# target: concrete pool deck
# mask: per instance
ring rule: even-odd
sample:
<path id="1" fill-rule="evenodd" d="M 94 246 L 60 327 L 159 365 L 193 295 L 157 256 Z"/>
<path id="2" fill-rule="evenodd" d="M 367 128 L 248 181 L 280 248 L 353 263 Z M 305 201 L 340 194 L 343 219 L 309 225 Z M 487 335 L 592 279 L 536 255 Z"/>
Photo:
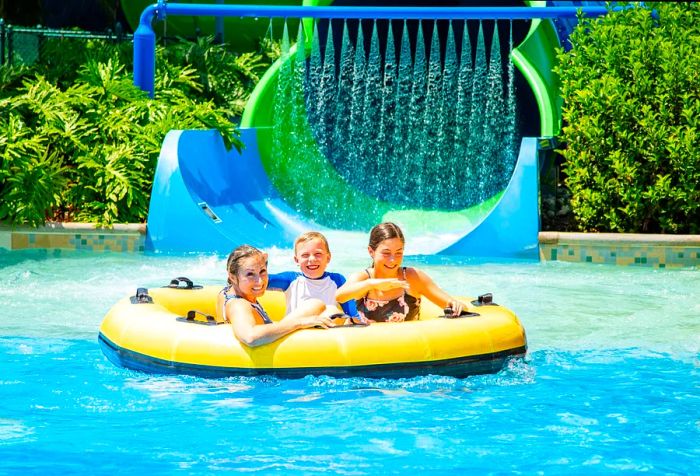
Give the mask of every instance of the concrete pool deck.
<path id="1" fill-rule="evenodd" d="M 621 266 L 638 266 L 660 268 L 700 268 L 700 235 L 624 234 L 604 233 L 539 232 L 539 255 L 541 261 L 557 261 L 611 264 Z M 93 224 L 77 223 L 50 223 L 41 227 L 12 226 L 0 224 L 0 247 L 9 250 L 34 249 L 50 249 L 129 252 L 144 252 L 145 246 L 146 224 L 116 224 L 112 229 L 100 228 Z"/>

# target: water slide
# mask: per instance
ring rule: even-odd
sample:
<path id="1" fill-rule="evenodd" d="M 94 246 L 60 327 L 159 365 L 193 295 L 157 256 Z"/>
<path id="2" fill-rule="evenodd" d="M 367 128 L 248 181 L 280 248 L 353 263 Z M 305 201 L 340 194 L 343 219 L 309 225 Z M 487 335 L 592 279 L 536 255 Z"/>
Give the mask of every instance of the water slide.
<path id="1" fill-rule="evenodd" d="M 234 246 L 243 242 L 262 247 L 291 247 L 295 237 L 304 230 L 315 229 L 331 234 L 339 232 L 366 237 L 369 226 L 364 229 L 339 230 L 330 223 L 317 223 L 292 208 L 287 197 L 281 196 L 269 174 L 269 161 L 285 159 L 272 156 L 273 101 L 279 64 L 275 64 L 268 72 L 253 93 L 241 122 L 241 138 L 245 146 L 242 152 L 226 151 L 220 138 L 212 131 L 171 131 L 164 140 L 155 176 L 148 222 L 147 249 L 159 252 L 228 252 Z M 392 219 L 402 225 L 413 247 L 410 251 L 419 254 L 450 254 L 493 257 L 536 257 L 539 226 L 538 201 L 538 137 L 524 137 L 521 143 L 515 168 L 505 189 L 482 203 L 457 211 L 379 207 L 373 211 L 365 209 L 341 209 L 342 213 L 368 215 L 368 224 Z M 560 121 L 556 79 L 551 72 L 558 40 L 551 21 L 533 19 L 527 37 L 512 51 L 511 59 L 527 81 L 537 104 L 540 124 L 540 138 L 557 134 Z M 319 207 L 327 205 L 320 196 Z M 363 195 L 363 190 L 354 190 L 355 195 Z"/>

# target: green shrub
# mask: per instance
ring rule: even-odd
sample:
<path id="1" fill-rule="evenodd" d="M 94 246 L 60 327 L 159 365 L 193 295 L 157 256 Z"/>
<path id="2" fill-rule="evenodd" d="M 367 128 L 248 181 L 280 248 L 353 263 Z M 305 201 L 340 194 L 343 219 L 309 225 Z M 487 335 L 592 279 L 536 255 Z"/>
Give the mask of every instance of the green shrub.
<path id="1" fill-rule="evenodd" d="M 214 45 L 210 37 L 191 43 L 183 40 L 157 50 L 156 94 L 154 100 L 134 86 L 130 69 L 131 45 L 90 41 L 84 42 L 53 40 L 45 48 L 53 53 L 31 67 L 17 65 L 0 67 L 0 220 L 18 224 L 41 225 L 47 220 L 74 220 L 109 225 L 116 222 L 142 222 L 147 218 L 153 174 L 163 139 L 170 129 L 217 129 L 227 148 L 241 146 L 232 120 L 242 112 L 243 106 L 259 77 L 278 55 L 273 44 L 266 44 L 261 52 L 234 56 L 221 45 Z"/>
<path id="2" fill-rule="evenodd" d="M 211 101 L 218 105 L 230 109 L 235 118 L 241 116 L 248 98 L 262 76 L 281 53 L 279 45 L 267 39 L 262 40 L 261 51 L 233 54 L 228 50 L 228 46 L 214 43 L 213 37 L 202 37 L 193 42 L 182 39 L 162 49 L 159 63 L 164 70 L 185 64 L 195 70 L 202 90 L 189 93 Z"/>
<path id="3" fill-rule="evenodd" d="M 25 78 L 21 87 L 0 102 L 0 220 L 20 224 L 41 225 L 46 219 L 75 220 L 109 225 L 115 222 L 143 222 L 147 216 L 153 172 L 163 138 L 170 129 L 213 128 L 220 132 L 227 146 L 240 146 L 229 110 L 215 106 L 211 101 L 195 101 L 182 91 L 202 89 L 194 72 L 190 67 L 170 67 L 167 74 L 158 75 L 156 83 L 157 95 L 153 100 L 132 84 L 132 79 L 117 55 L 105 62 L 90 60 L 81 68 L 71 86 L 63 88 L 48 81 L 43 77 Z"/>
<path id="4" fill-rule="evenodd" d="M 586 231 L 700 233 L 700 53 L 700 3 L 649 3 L 655 10 L 637 5 L 594 19 L 582 18 L 570 38 L 573 47 L 569 52 L 559 51 L 559 65 L 556 71 L 561 80 L 564 125 L 560 139 L 567 145 L 561 152 L 565 159 L 566 184 L 571 192 L 571 208 L 580 228 Z"/>

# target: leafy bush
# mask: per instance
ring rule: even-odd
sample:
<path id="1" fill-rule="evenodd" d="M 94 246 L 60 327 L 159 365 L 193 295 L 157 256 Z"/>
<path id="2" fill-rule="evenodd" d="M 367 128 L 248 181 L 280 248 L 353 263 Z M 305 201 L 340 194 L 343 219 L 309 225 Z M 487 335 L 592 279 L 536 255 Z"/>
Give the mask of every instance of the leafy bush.
<path id="1" fill-rule="evenodd" d="M 266 38 L 262 40 L 260 52 L 248 52 L 237 55 L 228 51 L 227 45 L 215 44 L 212 37 L 199 37 L 194 42 L 182 39 L 161 50 L 164 70 L 181 65 L 187 65 L 196 71 L 202 89 L 194 94 L 212 101 L 216 104 L 230 109 L 235 118 L 242 114 L 250 93 L 273 62 L 280 56 L 281 52 L 278 44 Z"/>
<path id="2" fill-rule="evenodd" d="M 560 139 L 567 145 L 561 152 L 565 159 L 566 184 L 570 190 L 572 211 L 581 229 L 589 231 L 700 233 L 700 54 L 700 3 L 653 3 L 654 12 L 647 7 L 636 5 L 595 19 L 581 18 L 570 38 L 573 47 L 569 52 L 559 51 L 559 65 L 556 71 L 560 77 L 565 126 Z"/>
<path id="3" fill-rule="evenodd" d="M 109 225 L 116 222 L 143 222 L 147 217 L 153 173 L 163 139 L 169 130 L 198 128 L 217 129 L 228 148 L 241 146 L 232 119 L 242 111 L 242 106 L 260 72 L 268 67 L 273 59 L 254 54 L 235 57 L 208 39 L 193 45 L 183 41 L 157 51 L 156 98 L 152 99 L 132 84 L 132 76 L 127 69 L 128 51 L 124 45 L 86 44 L 81 48 L 60 52 L 63 64 L 54 56 L 33 67 L 17 66 L 0 68 L 0 220 L 20 224 L 41 225 L 47 220 L 74 220 Z"/>

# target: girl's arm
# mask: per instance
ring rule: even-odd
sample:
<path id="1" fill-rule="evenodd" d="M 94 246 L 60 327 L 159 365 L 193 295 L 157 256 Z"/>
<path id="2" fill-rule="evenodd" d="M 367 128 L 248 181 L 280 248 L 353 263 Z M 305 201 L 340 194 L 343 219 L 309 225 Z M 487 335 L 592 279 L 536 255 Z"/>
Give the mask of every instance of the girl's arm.
<path id="1" fill-rule="evenodd" d="M 333 323 L 328 317 L 316 315 L 312 316 L 299 316 L 292 318 L 287 318 L 271 324 L 259 324 L 256 320 L 255 312 L 250 303 L 243 299 L 236 299 L 228 302 L 226 306 L 226 314 L 233 327 L 234 334 L 239 341 L 248 346 L 253 347 L 269 343 L 299 329 L 317 326 L 325 328 L 332 327 Z"/>
<path id="2" fill-rule="evenodd" d="M 375 290 L 386 291 L 391 289 L 400 288 L 408 289 L 409 285 L 406 281 L 399 280 L 398 278 L 388 278 L 384 279 L 374 278 L 369 278 L 366 272 L 359 272 L 351 275 L 343 286 L 339 288 L 336 293 L 336 300 L 341 303 L 349 301 L 353 299 L 358 299 L 364 296 L 371 290 Z"/>
<path id="3" fill-rule="evenodd" d="M 407 275 L 407 279 L 411 284 L 413 289 L 417 290 L 420 294 L 425 296 L 432 302 L 444 308 L 451 308 L 455 314 L 459 315 L 467 305 L 461 301 L 454 298 L 441 289 L 427 274 L 415 268 L 406 268 Z"/>

